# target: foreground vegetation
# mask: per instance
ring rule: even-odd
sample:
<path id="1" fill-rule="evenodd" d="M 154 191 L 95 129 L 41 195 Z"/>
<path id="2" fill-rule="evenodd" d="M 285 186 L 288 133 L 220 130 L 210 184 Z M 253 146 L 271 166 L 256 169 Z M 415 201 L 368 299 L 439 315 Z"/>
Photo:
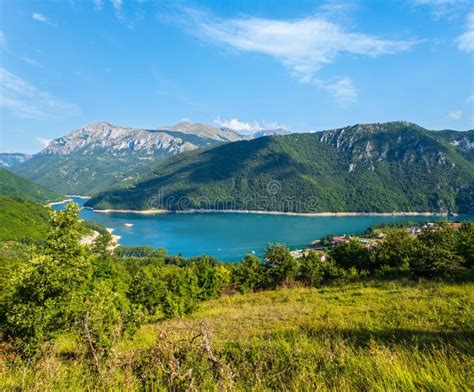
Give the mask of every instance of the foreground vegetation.
<path id="1" fill-rule="evenodd" d="M 85 227 L 78 217 L 79 207 L 72 202 L 62 211 L 51 212 L 48 232 L 44 239 L 28 249 L 20 248 L 17 257 L 4 258 L 1 263 L 14 265 L 0 288 L 0 328 L 2 334 L 0 364 L 0 388 L 7 390 L 62 390 L 66 389 L 141 390 L 303 389 L 356 390 L 471 390 L 474 385 L 469 371 L 473 364 L 473 317 L 474 293 L 472 281 L 474 223 L 464 223 L 457 228 L 444 222 L 424 229 L 416 236 L 410 236 L 406 229 L 390 230 L 376 248 L 369 248 L 352 241 L 333 247 L 324 258 L 312 251 L 296 260 L 285 246 L 269 244 L 263 260 L 249 254 L 238 264 L 223 264 L 208 256 L 189 258 L 168 256 L 164 250 L 142 247 L 120 247 L 112 251 L 110 234 L 104 230 L 91 246 L 80 244 Z"/>
<path id="2" fill-rule="evenodd" d="M 100 375 L 91 367 L 89 355 L 74 336 L 62 335 L 49 345 L 41 361 L 30 363 L 4 354 L 0 377 L 2 390 L 156 390 L 168 388 L 178 390 L 192 389 L 205 390 L 231 389 L 240 390 L 310 390 L 365 391 L 369 390 L 438 391 L 472 390 L 474 383 L 472 374 L 474 345 L 473 325 L 474 285 L 420 281 L 349 283 L 317 289 L 294 288 L 225 297 L 203 303 L 192 316 L 146 325 L 139 330 L 133 338 L 120 340 L 113 346 L 113 355 L 103 362 Z"/>

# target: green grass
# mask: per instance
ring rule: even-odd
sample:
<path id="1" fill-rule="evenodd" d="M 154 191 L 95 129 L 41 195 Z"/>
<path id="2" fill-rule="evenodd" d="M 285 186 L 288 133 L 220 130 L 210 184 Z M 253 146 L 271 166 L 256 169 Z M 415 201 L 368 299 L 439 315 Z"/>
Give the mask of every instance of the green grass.
<path id="1" fill-rule="evenodd" d="M 159 390 L 180 383 L 177 390 L 185 389 L 191 379 L 198 390 L 215 390 L 228 388 L 233 390 L 382 391 L 440 391 L 473 390 L 474 344 L 474 283 L 469 283 L 419 282 L 377 282 L 355 283 L 317 289 L 296 288 L 227 297 L 203 303 L 194 314 L 184 319 L 175 319 L 142 327 L 133 339 L 119 342 L 112 358 L 104 362 L 102 376 L 95 375 L 71 337 L 59 338 L 44 359 L 33 366 L 18 362 L 12 366 L 4 359 L 0 366 L 0 390 Z M 235 375 L 225 381 L 209 363 L 189 341 L 196 325 L 205 325 L 209 329 L 212 349 L 215 357 Z M 168 370 L 170 366 L 177 375 L 171 385 L 170 376 L 161 369 Z M 158 358 L 160 366 L 151 366 L 151 358 Z"/>

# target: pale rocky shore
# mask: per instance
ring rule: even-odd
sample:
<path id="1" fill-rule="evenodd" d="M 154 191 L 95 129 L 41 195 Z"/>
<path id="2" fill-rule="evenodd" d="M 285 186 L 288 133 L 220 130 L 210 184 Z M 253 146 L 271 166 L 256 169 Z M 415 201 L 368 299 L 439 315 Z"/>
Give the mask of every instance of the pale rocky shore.
<path id="1" fill-rule="evenodd" d="M 112 228 L 106 228 L 107 231 L 111 234 L 112 238 L 113 248 L 117 247 L 119 245 L 119 241 L 121 238 L 121 236 L 113 234 L 114 229 Z"/>
<path id="2" fill-rule="evenodd" d="M 128 213 L 148 215 L 159 214 L 195 214 L 222 213 L 245 214 L 279 215 L 294 216 L 324 217 L 365 216 L 447 216 L 447 213 L 431 212 L 352 212 L 325 212 L 303 213 L 290 212 L 272 211 L 246 210 L 216 210 L 212 209 L 208 210 L 192 209 L 179 211 L 175 211 L 160 209 L 136 210 L 107 209 L 101 210 L 93 209 L 94 212 L 101 213 Z"/>

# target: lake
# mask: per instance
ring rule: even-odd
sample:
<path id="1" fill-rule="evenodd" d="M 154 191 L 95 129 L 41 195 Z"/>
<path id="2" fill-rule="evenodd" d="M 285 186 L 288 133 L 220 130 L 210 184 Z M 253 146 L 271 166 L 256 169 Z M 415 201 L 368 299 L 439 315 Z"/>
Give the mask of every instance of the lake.
<path id="1" fill-rule="evenodd" d="M 265 247 L 269 242 L 282 243 L 292 249 L 304 248 L 311 242 L 329 234 L 361 234 L 370 226 L 381 223 L 392 223 L 430 221 L 447 219 L 442 217 L 410 216 L 357 216 L 323 217 L 225 213 L 166 214 L 148 215 L 129 213 L 97 213 L 90 209 L 83 209 L 80 214 L 83 219 L 96 222 L 114 230 L 113 234 L 121 236 L 119 244 L 131 246 L 145 245 L 167 249 L 169 254 L 182 254 L 186 257 L 207 254 L 224 261 L 238 261 L 247 253 L 254 252 L 258 255 L 262 254 Z M 82 205 L 86 200 L 78 197 L 73 200 Z M 65 204 L 56 204 L 53 208 L 62 209 Z"/>

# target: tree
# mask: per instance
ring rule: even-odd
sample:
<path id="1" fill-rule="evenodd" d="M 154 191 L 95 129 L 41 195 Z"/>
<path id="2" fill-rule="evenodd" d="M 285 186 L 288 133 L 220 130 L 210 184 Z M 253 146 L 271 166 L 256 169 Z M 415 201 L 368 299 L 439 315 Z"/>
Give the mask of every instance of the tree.
<path id="1" fill-rule="evenodd" d="M 311 250 L 307 254 L 302 256 L 300 263 L 299 279 L 308 286 L 315 287 L 324 282 L 335 280 L 344 276 L 344 271 L 336 266 L 332 260 L 321 260 L 317 252 Z"/>
<path id="2" fill-rule="evenodd" d="M 374 269 L 374 265 L 371 259 L 370 251 L 357 241 L 353 240 L 347 242 L 339 245 L 332 248 L 329 254 L 332 260 L 334 260 L 337 265 L 345 269 L 356 268 L 359 272 L 365 270 L 370 271 Z"/>
<path id="3" fill-rule="evenodd" d="M 301 259 L 299 278 L 301 280 L 308 286 L 314 287 L 320 284 L 323 278 L 321 271 L 321 261 L 318 253 L 314 251 L 310 251 L 307 255 L 303 255 Z"/>
<path id="4" fill-rule="evenodd" d="M 465 264 L 466 267 L 470 268 L 474 267 L 474 222 L 463 222 L 460 227 L 456 235 L 456 253 L 460 256 L 464 258 Z"/>
<path id="5" fill-rule="evenodd" d="M 416 257 L 413 264 L 413 268 L 416 273 L 432 276 L 449 275 L 459 270 L 462 266 L 464 259 L 456 253 L 456 246 L 457 244 L 455 232 L 451 224 L 447 222 L 439 222 L 436 226 L 424 228 L 417 237 L 420 244 Z"/>
<path id="6" fill-rule="evenodd" d="M 112 255 L 113 245 L 112 240 L 112 236 L 109 232 L 105 232 L 100 234 L 94 241 L 92 245 L 92 252 L 99 257 L 104 260 L 108 259 Z"/>
<path id="7" fill-rule="evenodd" d="M 69 203 L 64 211 L 51 211 L 50 229 L 45 246 L 34 251 L 32 257 L 26 264 L 14 277 L 11 282 L 10 294 L 6 301 L 5 331 L 14 338 L 17 344 L 25 354 L 32 355 L 37 352 L 41 343 L 50 339 L 71 327 L 78 316 L 84 309 L 84 301 L 86 289 L 91 280 L 93 271 L 90 255 L 85 247 L 80 245 L 81 232 L 81 226 L 78 218 L 79 208 L 75 203 Z"/>
<path id="8" fill-rule="evenodd" d="M 410 266 L 414 261 L 418 254 L 419 242 L 416 237 L 410 235 L 406 229 L 401 229 L 397 230 L 391 230 L 386 234 L 379 250 L 376 256 L 378 266 L 381 267 L 387 266 L 399 271 L 405 271 L 409 270 Z"/>
<path id="9" fill-rule="evenodd" d="M 243 293 L 253 292 L 256 288 L 260 288 L 262 285 L 264 280 L 263 273 L 264 273 L 260 259 L 256 255 L 247 254 L 240 263 L 234 266 L 232 273 L 232 280 L 236 287 Z"/>
<path id="10" fill-rule="evenodd" d="M 136 272 L 130 287 L 129 297 L 133 304 L 143 306 L 151 321 L 162 315 L 169 317 L 185 314 L 192 310 L 199 299 L 201 292 L 198 282 L 198 278 L 190 268 L 185 268 L 172 265 L 161 266 L 147 265 Z"/>
<path id="11" fill-rule="evenodd" d="M 200 299 L 205 300 L 213 298 L 217 298 L 228 285 L 230 281 L 230 275 L 228 271 L 224 271 L 218 260 L 209 256 L 202 256 L 198 257 L 195 257 L 188 260 L 192 270 L 198 279 L 198 285 L 201 290 Z"/>
<path id="12" fill-rule="evenodd" d="M 269 244 L 265 251 L 265 265 L 272 281 L 270 282 L 273 286 L 286 284 L 294 280 L 298 272 L 298 262 L 291 254 L 288 248 L 280 244 Z"/>

